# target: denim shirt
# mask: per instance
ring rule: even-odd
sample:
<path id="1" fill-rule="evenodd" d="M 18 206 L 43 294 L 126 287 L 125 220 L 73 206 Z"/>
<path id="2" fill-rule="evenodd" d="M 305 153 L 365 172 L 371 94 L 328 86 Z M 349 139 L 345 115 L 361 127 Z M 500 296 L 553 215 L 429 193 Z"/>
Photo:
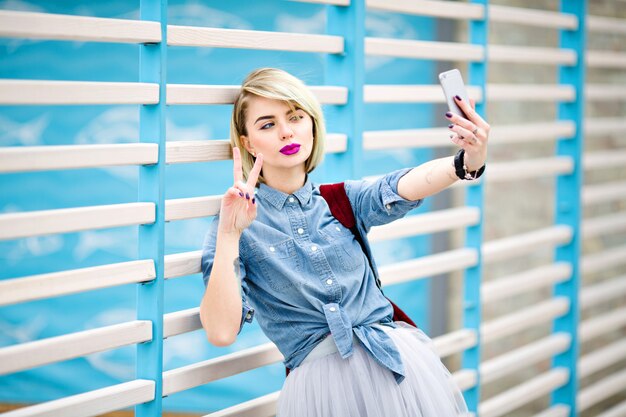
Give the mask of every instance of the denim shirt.
<path id="1" fill-rule="evenodd" d="M 399 384 L 404 378 L 404 369 L 399 352 L 392 340 L 383 330 L 369 325 L 376 323 L 382 323 L 395 328 L 392 306 L 376 285 L 374 272 L 354 235 L 333 217 L 317 186 L 308 179 L 303 187 L 289 195 L 263 184 L 256 191 L 257 218 L 241 235 L 239 261 L 241 281 L 242 313 L 240 328 L 256 316 L 262 330 L 284 356 L 284 365 L 292 369 L 300 365 L 309 352 L 330 333 L 343 359 L 353 354 L 353 333 L 378 363 L 391 371 Z M 408 211 L 419 206 L 422 200 L 408 201 L 397 195 L 397 185 L 400 178 L 411 169 L 407 168 L 390 173 L 374 181 L 345 181 L 345 188 L 362 236 L 366 236 L 371 227 L 388 223 L 404 216 Z M 213 264 L 219 216 L 211 224 L 203 245 L 202 268 L 205 286 L 208 282 Z M 369 244 L 365 241 L 366 249 L 370 251 Z"/>

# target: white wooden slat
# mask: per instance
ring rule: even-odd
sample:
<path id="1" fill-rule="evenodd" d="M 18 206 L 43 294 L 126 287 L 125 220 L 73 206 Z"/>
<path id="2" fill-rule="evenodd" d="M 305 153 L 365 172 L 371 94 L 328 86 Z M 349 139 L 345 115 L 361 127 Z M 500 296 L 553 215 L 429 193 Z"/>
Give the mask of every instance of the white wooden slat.
<path id="1" fill-rule="evenodd" d="M 626 181 L 613 181 L 615 182 L 604 183 L 596 185 L 587 185 L 583 187 L 582 198 L 583 204 L 586 208 L 591 205 L 604 203 L 619 200 L 626 199 Z"/>
<path id="2" fill-rule="evenodd" d="M 0 280 L 0 305 L 5 305 L 70 294 L 132 283 L 145 282 L 154 279 L 156 275 L 153 260 L 139 260 L 133 261 L 85 268 L 4 280 Z"/>
<path id="3" fill-rule="evenodd" d="M 365 37 L 365 54 L 373 56 L 390 56 L 400 58 L 423 59 L 449 61 L 475 62 L 484 60 L 485 53 L 483 46 L 454 42 L 446 42 L 426 41 L 399 39 Z"/>
<path id="4" fill-rule="evenodd" d="M 131 144 L 81 145 L 57 146 L 34 146 L 4 147 L 0 148 L 0 173 L 65 169 L 88 168 L 107 166 L 134 165 L 141 165 L 154 164 L 158 162 L 158 145 L 151 143 L 137 143 Z"/>
<path id="5" fill-rule="evenodd" d="M 161 31 L 159 22 L 122 19 L 100 18 L 94 17 L 1 10 L 0 15 L 0 37 L 36 39 L 84 41 L 132 43 L 157 43 L 161 41 Z"/>
<path id="6" fill-rule="evenodd" d="M 479 406 L 479 415 L 482 417 L 496 417 L 508 415 L 514 410 L 548 394 L 567 383 L 569 376 L 569 370 L 565 368 L 555 368 L 515 387 L 501 393 L 483 402 Z"/>
<path id="7" fill-rule="evenodd" d="M 593 170 L 611 168 L 620 168 L 626 165 L 626 150 L 613 149 L 606 151 L 596 151 L 583 154 L 583 166 L 585 170 Z"/>
<path id="8" fill-rule="evenodd" d="M 531 64 L 554 65 L 560 65 L 571 66 L 576 64 L 577 54 L 575 50 L 554 48 L 534 47 L 528 47 L 505 45 L 488 45 L 488 61 L 496 63 L 514 63 Z"/>
<path id="9" fill-rule="evenodd" d="M 477 224 L 480 220 L 480 210 L 475 207 L 461 207 L 431 212 L 414 216 L 409 216 L 385 225 L 372 227 L 368 235 L 369 242 L 377 242 L 391 239 L 395 239 L 417 235 L 451 230 Z"/>
<path id="10" fill-rule="evenodd" d="M 168 371 L 163 373 L 163 395 L 168 395 L 185 390 L 247 371 L 278 362 L 284 359 L 282 355 L 273 343 L 267 343 L 257 346 L 211 359 Z"/>
<path id="11" fill-rule="evenodd" d="M 517 143 L 521 143 L 560 139 L 561 138 L 569 138 L 575 135 L 576 128 L 574 123 L 569 121 L 557 121 L 559 122 L 536 123 L 532 123 L 509 125 L 492 126 L 490 134 L 490 146 L 507 145 Z"/>
<path id="12" fill-rule="evenodd" d="M 426 128 L 424 129 L 414 129 L 369 131 L 363 132 L 363 150 L 383 150 L 405 148 L 445 147 L 455 146 L 448 138 L 449 133 L 449 129 L 445 128 Z"/>
<path id="13" fill-rule="evenodd" d="M 616 18 L 600 16 L 586 16 L 586 24 L 588 32 L 600 32 L 616 34 L 626 34 L 626 19 L 620 18 Z"/>
<path id="14" fill-rule="evenodd" d="M 483 283 L 481 287 L 481 303 L 486 304 L 501 300 L 510 297 L 519 295 L 534 290 L 547 287 L 571 279 L 572 267 L 569 263 L 560 262 L 554 264 L 539 267 L 492 281 Z"/>
<path id="15" fill-rule="evenodd" d="M 188 105 L 233 104 L 240 90 L 240 86 L 214 85 L 174 84 L 167 84 L 167 105 Z M 321 104 L 347 104 L 347 88 L 343 87 L 321 86 L 311 86 L 310 89 Z"/>
<path id="16" fill-rule="evenodd" d="M 561 101 L 570 102 L 576 100 L 576 92 L 573 86 L 569 85 L 533 84 L 488 84 L 486 89 L 487 100 L 491 102 L 502 101 L 556 102 Z"/>
<path id="17" fill-rule="evenodd" d="M 398 262 L 391 265 L 387 265 L 379 268 L 380 275 L 383 285 L 391 285 L 418 279 L 422 279 L 437 275 L 459 270 L 476 265 L 478 261 L 478 255 L 475 250 L 463 248 L 431 255 L 408 261 Z"/>
<path id="18" fill-rule="evenodd" d="M 460 20 L 480 20 L 484 18 L 484 6 L 477 4 L 461 3 L 455 4 L 448 1 L 418 0 L 366 0 L 367 9 L 386 11 L 415 15 L 427 16 Z"/>
<path id="19" fill-rule="evenodd" d="M 584 126 L 584 131 L 586 136 L 594 136 L 609 135 L 613 134 L 621 136 L 623 131 L 626 130 L 626 118 L 613 118 L 585 117 L 583 122 Z"/>
<path id="20" fill-rule="evenodd" d="M 551 407 L 539 413 L 534 415 L 533 417 L 570 417 L 570 407 L 566 405 L 560 404 Z"/>
<path id="21" fill-rule="evenodd" d="M 608 313 L 589 319 L 587 319 L 581 322 L 578 329 L 580 342 L 583 343 L 620 328 L 626 326 L 626 306 Z"/>
<path id="22" fill-rule="evenodd" d="M 472 329 L 461 329 L 456 331 L 433 338 L 435 349 L 438 355 L 442 358 L 453 354 L 458 353 L 475 346 L 478 343 L 476 331 Z"/>
<path id="23" fill-rule="evenodd" d="M 369 84 L 364 86 L 364 101 L 367 103 L 445 103 L 445 97 L 439 85 L 373 85 Z M 482 90 L 474 86 L 468 86 L 467 89 L 469 96 L 478 102 L 482 102 Z"/>
<path id="24" fill-rule="evenodd" d="M 309 3 L 324 4 L 342 6 L 346 6 L 350 5 L 350 0 L 289 0 L 292 1 L 305 3 Z"/>
<path id="25" fill-rule="evenodd" d="M 0 239 L 11 239 L 57 233 L 65 233 L 86 230 L 153 223 L 155 219 L 155 205 L 151 203 L 126 203 L 119 204 L 63 209 L 47 210 L 4 214 L 0 215 Z"/>
<path id="26" fill-rule="evenodd" d="M 626 53 L 607 51 L 591 50 L 587 50 L 585 53 L 586 63 L 588 67 L 593 68 L 604 68 L 621 69 L 626 68 Z"/>
<path id="27" fill-rule="evenodd" d="M 15 105 L 34 104 L 38 105 L 59 104 L 69 104 L 73 105 L 84 104 L 155 104 L 159 102 L 159 85 L 146 83 L 108 82 L 60 81 L 34 80 L 5 80 L 0 80 L 0 105 Z"/>
<path id="28" fill-rule="evenodd" d="M 548 322 L 567 313 L 569 309 L 570 303 L 569 299 L 565 297 L 557 297 L 534 305 L 487 322 L 483 323 L 481 327 L 481 343 L 490 343 L 528 328 L 544 323 Z"/>
<path id="29" fill-rule="evenodd" d="M 598 417 L 622 417 L 626 416 L 626 400 L 620 403 L 601 413 L 596 416 Z"/>
<path id="30" fill-rule="evenodd" d="M 621 85 L 601 84 L 595 84 L 585 83 L 585 97 L 586 101 L 602 102 L 619 101 L 625 100 L 626 94 L 626 87 Z"/>
<path id="31" fill-rule="evenodd" d="M 199 315 L 199 307 L 198 307 L 165 314 L 163 319 L 164 323 L 163 337 L 165 338 L 197 330 L 202 328 L 202 326 Z"/>
<path id="32" fill-rule="evenodd" d="M 501 355 L 483 362 L 480 367 L 481 384 L 485 384 L 493 382 L 509 375 L 514 374 L 528 367 L 544 360 L 550 359 L 555 355 L 562 353 L 570 347 L 571 343 L 571 335 L 564 333 L 555 333 L 538 341 L 525 345 Z"/>
<path id="33" fill-rule="evenodd" d="M 489 5 L 489 18 L 490 22 L 505 23 L 509 23 L 532 26 L 561 29 L 567 29 L 574 30 L 578 28 L 578 19 L 576 15 L 552 11 L 513 7 L 498 5 Z"/>
<path id="34" fill-rule="evenodd" d="M 281 391 L 279 391 L 241 403 L 223 410 L 208 414 L 204 417 L 275 417 L 277 402 L 280 392 Z"/>
<path id="35" fill-rule="evenodd" d="M 155 395 L 155 381 L 138 379 L 132 381 L 56 400 L 22 408 L 2 414 L 3 417 L 76 417 L 95 416 L 148 402 L 153 400 Z"/>
<path id="36" fill-rule="evenodd" d="M 346 152 L 348 148 L 348 140 L 347 135 L 343 134 L 330 133 L 326 135 L 325 153 L 329 154 L 330 153 L 337 153 Z"/>
<path id="37" fill-rule="evenodd" d="M 578 411 L 581 413 L 596 404 L 606 399 L 623 392 L 626 385 L 626 369 L 622 369 L 622 370 L 605 377 L 591 385 L 582 389 L 578 392 L 577 399 Z"/>
<path id="38" fill-rule="evenodd" d="M 587 239 L 617 233 L 622 233 L 626 232 L 626 213 L 618 213 L 615 214 L 583 220 L 582 225 L 583 238 Z"/>
<path id="39" fill-rule="evenodd" d="M 186 198 L 174 199 L 165 200 L 165 220 L 170 221 L 187 219 L 213 216 L 219 213 L 219 211 L 221 204 L 222 195 L 210 196 Z"/>
<path id="40" fill-rule="evenodd" d="M 92 353 L 114 349 L 123 346 L 149 341 L 152 337 L 152 322 L 143 320 L 124 323 L 88 330 L 0 348 L 0 374 L 7 374 L 43 365 L 84 356 Z"/>
<path id="41" fill-rule="evenodd" d="M 174 278 L 199 273 L 201 270 L 201 258 L 202 250 L 166 255 L 164 259 L 165 266 L 164 271 L 164 275 L 165 279 Z"/>
<path id="42" fill-rule="evenodd" d="M 477 377 L 477 373 L 475 370 L 467 369 L 462 369 L 453 373 L 452 374 L 452 379 L 462 392 L 473 387 L 477 384 L 478 380 Z"/>
<path id="43" fill-rule="evenodd" d="M 605 271 L 618 266 L 626 265 L 626 246 L 612 248 L 592 255 L 584 255 L 581 261 L 581 271 L 583 275 Z"/>
<path id="44" fill-rule="evenodd" d="M 313 52 L 337 54 L 344 52 L 344 41 L 342 37 L 338 36 L 308 34 L 250 30 L 168 25 L 167 42 L 168 46 L 212 47 L 291 51 L 298 52 Z"/>
<path id="45" fill-rule="evenodd" d="M 500 261 L 520 257 L 520 256 L 550 247 L 566 244 L 571 241 L 573 233 L 571 227 L 563 225 L 557 225 L 546 228 L 513 236 L 489 241 L 484 243 L 482 247 L 482 259 L 485 264 L 489 264 Z"/>
<path id="46" fill-rule="evenodd" d="M 489 174 L 486 177 L 486 181 L 490 183 L 496 183 L 534 178 L 566 174 L 572 173 L 574 168 L 574 160 L 570 157 L 561 156 L 557 157 L 552 157 L 531 159 L 516 161 L 512 161 L 491 163 L 488 169 Z"/>
<path id="47" fill-rule="evenodd" d="M 578 360 L 578 378 L 580 379 L 585 378 L 593 374 L 616 364 L 626 359 L 626 340 L 618 340 L 618 341 L 583 356 Z"/>
<path id="48" fill-rule="evenodd" d="M 614 298 L 626 295 L 626 275 L 623 275 L 604 282 L 585 287 L 581 289 L 579 294 L 580 300 L 580 308 L 584 309 L 598 305 Z"/>
<path id="49" fill-rule="evenodd" d="M 199 140 L 195 141 L 170 141 L 166 142 L 166 164 L 215 161 L 232 159 L 232 148 L 230 144 L 230 140 Z M 331 134 L 326 134 L 326 144 L 325 149 L 326 153 L 333 153 L 344 152 L 347 148 L 347 136 L 344 134 Z"/>
<path id="50" fill-rule="evenodd" d="M 199 140 L 195 141 L 166 141 L 166 163 L 169 164 L 212 161 L 227 160 L 232 159 L 232 149 L 229 140 Z"/>

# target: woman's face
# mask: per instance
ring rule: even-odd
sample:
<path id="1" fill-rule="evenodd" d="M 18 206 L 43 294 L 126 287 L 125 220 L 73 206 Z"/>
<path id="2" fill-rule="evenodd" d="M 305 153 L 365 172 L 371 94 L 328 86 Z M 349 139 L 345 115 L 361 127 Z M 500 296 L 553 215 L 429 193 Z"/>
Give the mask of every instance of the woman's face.
<path id="1" fill-rule="evenodd" d="M 267 172 L 268 168 L 291 169 L 301 165 L 304 169 L 304 164 L 311 154 L 313 147 L 313 120 L 305 111 L 298 109 L 292 110 L 286 102 L 256 96 L 249 97 L 246 121 L 247 136 L 242 136 L 242 141 L 250 153 L 263 153 L 263 171 Z"/>

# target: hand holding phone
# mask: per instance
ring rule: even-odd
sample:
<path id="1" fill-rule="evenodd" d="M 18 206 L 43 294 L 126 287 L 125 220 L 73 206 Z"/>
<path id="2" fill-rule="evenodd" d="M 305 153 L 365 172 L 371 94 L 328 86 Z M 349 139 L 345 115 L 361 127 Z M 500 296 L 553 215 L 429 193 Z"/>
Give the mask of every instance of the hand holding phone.
<path id="1" fill-rule="evenodd" d="M 448 105 L 449 111 L 462 117 L 468 118 L 455 102 L 454 97 L 456 95 L 460 96 L 465 103 L 470 103 L 469 97 L 466 90 L 460 71 L 457 69 L 453 69 L 439 74 L 439 80 L 441 85 Z"/>

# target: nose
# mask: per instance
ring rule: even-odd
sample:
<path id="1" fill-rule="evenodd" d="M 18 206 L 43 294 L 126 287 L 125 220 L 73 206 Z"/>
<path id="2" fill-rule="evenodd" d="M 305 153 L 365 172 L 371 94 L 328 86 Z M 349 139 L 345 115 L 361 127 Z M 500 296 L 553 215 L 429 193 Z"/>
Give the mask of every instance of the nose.
<path id="1" fill-rule="evenodd" d="M 282 124 L 281 127 L 280 134 L 281 140 L 291 139 L 294 135 L 293 131 L 289 125 L 290 124 Z"/>

